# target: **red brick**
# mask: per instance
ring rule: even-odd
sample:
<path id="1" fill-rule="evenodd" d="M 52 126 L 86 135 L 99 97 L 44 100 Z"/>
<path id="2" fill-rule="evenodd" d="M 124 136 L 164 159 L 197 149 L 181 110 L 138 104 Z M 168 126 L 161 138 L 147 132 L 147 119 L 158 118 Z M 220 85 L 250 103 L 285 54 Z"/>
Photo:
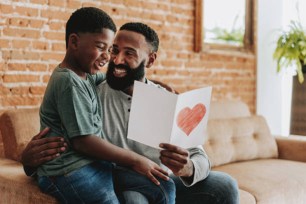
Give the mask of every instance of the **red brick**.
<path id="1" fill-rule="evenodd" d="M 65 39 L 65 33 L 63 32 L 54 32 L 48 31 L 50 32 L 43 32 L 43 35 L 46 39 L 51 40 L 60 40 L 64 41 Z"/>
<path id="2" fill-rule="evenodd" d="M 16 63 L 8 63 L 8 70 L 11 71 L 26 71 L 27 69 L 27 68 L 26 64 Z"/>
<path id="3" fill-rule="evenodd" d="M 46 69 L 48 69 L 46 64 L 39 64 L 29 63 L 31 64 L 27 64 L 27 67 L 29 71 L 39 71 L 44 72 L 48 70 Z"/>
<path id="4" fill-rule="evenodd" d="M 3 14 L 9 14 L 13 13 L 14 9 L 13 9 L 12 5 L 7 5 L 0 3 L 0 13 Z"/>
<path id="5" fill-rule="evenodd" d="M 30 2 L 36 4 L 40 4 L 44 5 L 48 3 L 48 0 L 30 0 Z"/>
<path id="6" fill-rule="evenodd" d="M 70 16 L 71 14 L 71 13 L 63 11 L 48 10 L 44 10 L 40 12 L 42 17 L 54 20 L 55 19 L 62 20 L 66 22 Z"/>
<path id="7" fill-rule="evenodd" d="M 66 50 L 65 42 L 61 43 L 52 43 L 52 50 L 55 51 L 61 51 L 65 52 Z"/>
<path id="8" fill-rule="evenodd" d="M 67 4 L 65 2 L 67 1 L 59 0 L 49 0 L 48 3 L 48 5 L 53 6 L 59 7 L 63 7 Z"/>
<path id="9" fill-rule="evenodd" d="M 3 100 L 3 106 L 15 106 L 13 107 L 20 106 L 27 106 L 31 105 L 36 106 L 41 104 L 41 97 L 37 97 L 21 96 L 9 96 L 4 99 L 6 100 Z"/>
<path id="10" fill-rule="evenodd" d="M 25 49 L 30 47 L 31 41 L 27 40 L 13 40 L 12 42 L 12 46 L 15 48 L 21 48 Z"/>
<path id="11" fill-rule="evenodd" d="M 9 48 L 10 42 L 10 40 L 8 39 L 0 39 L 0 47 L 3 48 Z"/>
<path id="12" fill-rule="evenodd" d="M 27 38 L 31 38 L 35 39 L 39 38 L 40 34 L 40 31 L 36 30 L 27 29 L 15 28 L 9 28 L 7 27 L 3 29 L 3 32 L 4 36 L 18 37 Z"/>
<path id="13" fill-rule="evenodd" d="M 76 9 L 81 7 L 82 3 L 78 0 L 67 0 L 67 7 L 71 9 Z"/>
<path id="14" fill-rule="evenodd" d="M 65 32 L 65 23 L 61 22 L 49 22 L 48 24 L 50 29 L 52 30 L 61 31 Z"/>
<path id="15" fill-rule="evenodd" d="M 4 75 L 3 78 L 3 82 L 6 83 L 10 83 L 31 82 L 39 82 L 40 80 L 40 76 L 36 75 L 27 75 L 22 74 L 18 75 Z"/>
<path id="16" fill-rule="evenodd" d="M 20 50 L 15 50 L 11 51 L 10 55 L 10 59 L 15 60 L 38 60 L 40 55 L 39 52 L 32 52 Z"/>
<path id="17" fill-rule="evenodd" d="M 43 61 L 48 61 L 48 60 L 50 61 L 55 60 L 59 62 L 62 61 L 65 55 L 65 53 L 57 53 L 53 52 L 49 53 L 51 52 L 47 52 L 45 53 L 41 53 L 40 55 L 40 59 Z"/>
<path id="18" fill-rule="evenodd" d="M 34 8 L 24 7 L 17 6 L 15 9 L 15 10 L 18 14 L 22 16 L 37 17 L 38 15 L 38 9 Z"/>
<path id="19" fill-rule="evenodd" d="M 48 46 L 48 42 L 44 41 L 34 41 L 32 42 L 32 46 L 34 49 L 43 50 L 48 50 L 49 44 Z"/>
<path id="20" fill-rule="evenodd" d="M 30 90 L 29 90 L 31 94 L 36 95 L 43 95 L 45 91 L 46 87 L 44 86 L 37 86 L 33 87 L 30 87 Z"/>
<path id="21" fill-rule="evenodd" d="M 14 88 L 10 88 L 10 91 L 12 95 L 24 95 L 29 94 L 29 87 L 12 87 Z"/>

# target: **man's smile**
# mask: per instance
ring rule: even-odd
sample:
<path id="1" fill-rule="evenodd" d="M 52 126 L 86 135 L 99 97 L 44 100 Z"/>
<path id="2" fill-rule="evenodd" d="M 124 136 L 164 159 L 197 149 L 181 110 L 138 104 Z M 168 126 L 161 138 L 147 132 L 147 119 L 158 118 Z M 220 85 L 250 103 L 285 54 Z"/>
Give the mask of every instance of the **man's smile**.
<path id="1" fill-rule="evenodd" d="M 120 78 L 126 76 L 127 72 L 126 69 L 118 68 L 114 68 L 113 74 L 115 77 L 119 77 Z"/>

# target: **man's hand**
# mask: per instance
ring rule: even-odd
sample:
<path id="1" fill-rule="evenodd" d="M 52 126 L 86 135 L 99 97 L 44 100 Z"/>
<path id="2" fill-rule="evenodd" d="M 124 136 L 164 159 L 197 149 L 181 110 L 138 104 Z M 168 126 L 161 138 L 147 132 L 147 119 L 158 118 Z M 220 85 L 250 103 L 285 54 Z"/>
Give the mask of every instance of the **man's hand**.
<path id="1" fill-rule="evenodd" d="M 46 128 L 33 137 L 26 147 L 23 151 L 21 157 L 21 161 L 24 166 L 35 167 L 37 167 L 42 164 L 59 156 L 61 152 L 65 151 L 67 145 L 62 137 L 53 137 L 43 138 L 48 132 L 51 128 Z"/>
<path id="2" fill-rule="evenodd" d="M 189 157 L 189 153 L 186 149 L 173 145 L 165 143 L 161 143 L 160 146 L 164 150 L 161 150 L 160 155 L 161 153 L 160 158 L 161 162 L 171 170 L 172 170 L 173 174 L 177 176 L 186 177 L 190 177 L 193 175 L 194 171 L 194 167 L 192 162 Z"/>

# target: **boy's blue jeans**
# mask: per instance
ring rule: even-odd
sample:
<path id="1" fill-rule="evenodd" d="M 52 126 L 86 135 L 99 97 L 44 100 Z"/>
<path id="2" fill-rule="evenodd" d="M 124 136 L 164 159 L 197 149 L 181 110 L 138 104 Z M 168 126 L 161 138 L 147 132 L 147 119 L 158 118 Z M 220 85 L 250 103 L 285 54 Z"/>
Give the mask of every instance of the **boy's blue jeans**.
<path id="1" fill-rule="evenodd" d="M 64 175 L 60 176 L 49 177 L 45 176 L 38 176 L 38 182 L 39 186 L 43 192 L 49 194 L 57 199 L 61 203 L 81 204 L 85 203 L 110 204 L 120 204 L 114 191 L 112 175 L 112 164 L 108 162 L 101 161 L 92 163 L 81 168 Z"/>
<path id="2" fill-rule="evenodd" d="M 52 195 L 61 203 L 79 203 L 118 204 L 120 198 L 120 203 L 144 203 L 147 201 L 155 204 L 170 204 L 175 203 L 175 185 L 173 181 L 164 181 L 160 179 L 161 186 L 156 185 L 146 177 L 135 172 L 122 167 L 113 167 L 111 163 L 102 161 L 90 164 L 62 176 L 51 177 L 43 176 L 38 177 L 39 186 L 43 192 Z M 114 187 L 114 183 L 116 186 L 117 195 L 115 194 Z"/>

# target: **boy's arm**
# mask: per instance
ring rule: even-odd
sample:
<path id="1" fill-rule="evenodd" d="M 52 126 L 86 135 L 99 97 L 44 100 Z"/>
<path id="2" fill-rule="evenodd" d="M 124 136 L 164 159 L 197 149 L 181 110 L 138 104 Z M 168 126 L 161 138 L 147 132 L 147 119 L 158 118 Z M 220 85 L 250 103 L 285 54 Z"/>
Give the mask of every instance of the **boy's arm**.
<path id="1" fill-rule="evenodd" d="M 101 72 L 97 72 L 99 73 L 92 75 L 93 81 L 94 79 L 94 84 L 97 86 L 101 83 L 106 80 L 106 74 Z"/>
<path id="2" fill-rule="evenodd" d="M 132 151 L 118 147 L 104 140 L 99 137 L 92 135 L 88 135 L 84 136 L 80 136 L 72 138 L 72 145 L 75 150 L 88 156 L 101 160 L 105 160 L 113 162 L 123 166 L 128 166 L 137 172 L 148 177 L 151 181 L 158 185 L 159 185 L 159 181 L 155 177 L 159 177 L 165 180 L 169 180 L 167 172 L 158 165 L 145 157 L 138 154 Z"/>

